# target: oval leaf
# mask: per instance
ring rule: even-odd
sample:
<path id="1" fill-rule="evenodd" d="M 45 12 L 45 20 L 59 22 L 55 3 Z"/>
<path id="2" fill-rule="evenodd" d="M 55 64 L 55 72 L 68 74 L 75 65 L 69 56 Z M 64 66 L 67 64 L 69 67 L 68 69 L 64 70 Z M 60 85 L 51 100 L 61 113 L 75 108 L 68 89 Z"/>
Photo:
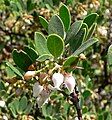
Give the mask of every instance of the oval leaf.
<path id="1" fill-rule="evenodd" d="M 24 96 L 20 99 L 19 105 L 19 109 L 18 110 L 19 114 L 22 114 L 26 108 L 27 106 L 27 101 L 28 103 L 27 98 L 28 97 Z"/>
<path id="2" fill-rule="evenodd" d="M 71 18 L 70 13 L 66 5 L 62 4 L 59 10 L 59 15 L 63 22 L 64 23 L 65 31 L 67 31 L 70 27 L 71 22 Z M 66 16 L 66 17 L 65 18 L 65 16 Z"/>
<path id="3" fill-rule="evenodd" d="M 37 60 L 37 61 L 42 62 L 48 59 L 52 59 L 54 57 L 50 54 L 44 54 L 40 56 L 39 57 Z"/>
<path id="4" fill-rule="evenodd" d="M 23 50 L 17 51 L 15 48 L 12 53 L 13 59 L 16 65 L 23 70 L 26 71 L 28 67 L 32 64 L 32 61 L 29 57 L 26 52 L 22 51 Z"/>
<path id="5" fill-rule="evenodd" d="M 29 114 L 33 106 L 34 105 L 30 102 L 29 104 L 28 102 L 28 105 L 24 112 L 24 114 Z"/>
<path id="6" fill-rule="evenodd" d="M 45 54 L 49 54 L 48 48 L 47 47 L 47 43 L 46 39 L 43 34 L 39 33 L 40 32 L 35 32 L 35 47 L 37 51 L 39 54 L 40 55 Z"/>
<path id="7" fill-rule="evenodd" d="M 86 33 L 86 28 L 84 28 L 80 30 L 75 37 L 75 38 L 70 41 L 70 50 L 73 52 L 77 50 L 80 46 L 81 45 L 83 40 L 84 40 Z"/>
<path id="8" fill-rule="evenodd" d="M 67 33 L 65 41 L 66 44 L 70 42 L 70 41 L 74 39 L 75 36 L 79 31 L 82 25 L 83 21 L 78 21 L 74 22 L 71 26 L 70 29 Z"/>
<path id="9" fill-rule="evenodd" d="M 41 24 L 46 31 L 48 31 L 48 22 L 44 17 L 40 16 L 39 15 L 39 19 Z"/>
<path id="10" fill-rule="evenodd" d="M 54 15 L 51 19 L 48 26 L 48 33 L 50 34 L 54 34 L 54 33 L 58 35 L 63 38 L 64 38 L 64 26 L 62 21 L 58 15 Z"/>
<path id="11" fill-rule="evenodd" d="M 93 13 L 89 14 L 89 15 L 85 17 L 84 22 L 85 23 L 89 26 L 87 27 L 90 28 L 96 20 L 96 19 L 98 16 L 98 14 L 96 13 Z"/>
<path id="12" fill-rule="evenodd" d="M 112 45 L 110 45 L 110 47 L 108 49 L 108 55 L 107 53 L 108 57 L 108 62 L 111 67 L 112 63 Z"/>
<path id="13" fill-rule="evenodd" d="M 98 23 L 93 23 L 93 24 L 90 28 L 87 35 L 86 40 L 92 37 L 93 34 L 96 28 L 97 24 Z"/>
<path id="14" fill-rule="evenodd" d="M 52 34 L 48 36 L 47 42 L 47 46 L 51 54 L 56 58 L 58 57 L 63 53 L 64 45 L 63 39 L 59 36 L 55 34 Z"/>
<path id="15" fill-rule="evenodd" d="M 88 40 L 81 45 L 73 54 L 74 55 L 78 55 L 88 48 L 89 47 L 98 41 L 98 39 L 94 38 L 92 38 Z"/>
<path id="16" fill-rule="evenodd" d="M 70 58 L 69 56 L 65 62 L 64 61 L 63 67 L 67 68 L 74 64 L 75 65 L 76 65 L 78 61 L 78 57 L 76 56 L 70 56 Z"/>
<path id="17" fill-rule="evenodd" d="M 22 79 L 23 77 L 23 76 L 19 70 L 10 63 L 8 62 L 6 62 L 6 64 L 16 75 L 21 77 Z"/>
<path id="18" fill-rule="evenodd" d="M 38 55 L 36 51 L 32 48 L 27 46 L 26 47 L 25 45 L 24 50 L 28 55 L 32 61 L 32 62 L 36 62 L 35 61 L 38 57 Z"/>

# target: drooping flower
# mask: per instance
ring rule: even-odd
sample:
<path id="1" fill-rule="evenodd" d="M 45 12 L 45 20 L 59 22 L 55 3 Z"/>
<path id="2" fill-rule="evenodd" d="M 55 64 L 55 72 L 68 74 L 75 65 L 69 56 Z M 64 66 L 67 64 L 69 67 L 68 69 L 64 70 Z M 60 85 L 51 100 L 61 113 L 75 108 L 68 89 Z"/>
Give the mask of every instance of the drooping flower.
<path id="1" fill-rule="evenodd" d="M 27 80 L 31 79 L 32 78 L 36 75 L 36 71 L 27 71 L 24 75 L 24 79 Z"/>
<path id="2" fill-rule="evenodd" d="M 64 80 L 64 76 L 60 73 L 54 73 L 52 77 L 52 80 L 55 88 L 59 89 L 60 85 L 62 84 Z"/>
<path id="3" fill-rule="evenodd" d="M 76 82 L 74 78 L 71 74 L 67 74 L 66 76 L 65 74 L 65 78 L 64 82 L 70 93 L 72 93 L 74 90 L 74 88 L 76 84 Z"/>
<path id="4" fill-rule="evenodd" d="M 49 96 L 49 92 L 47 90 L 43 89 L 39 96 L 37 98 L 37 103 L 39 108 L 43 107 L 41 106 L 48 102 Z"/>
<path id="5" fill-rule="evenodd" d="M 42 92 L 43 88 L 44 87 L 40 85 L 39 82 L 36 82 L 33 87 L 33 96 L 36 97 Z"/>

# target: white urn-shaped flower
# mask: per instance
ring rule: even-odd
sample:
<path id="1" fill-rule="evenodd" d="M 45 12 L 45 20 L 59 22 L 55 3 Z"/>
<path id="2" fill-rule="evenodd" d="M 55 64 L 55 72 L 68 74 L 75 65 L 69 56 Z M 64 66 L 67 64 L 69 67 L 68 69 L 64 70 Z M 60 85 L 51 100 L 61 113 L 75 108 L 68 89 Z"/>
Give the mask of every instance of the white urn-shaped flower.
<path id="1" fill-rule="evenodd" d="M 54 73 L 52 77 L 52 80 L 55 88 L 59 89 L 60 85 L 62 84 L 64 80 L 64 76 L 60 73 Z"/>
<path id="2" fill-rule="evenodd" d="M 72 93 L 74 90 L 76 83 L 75 78 L 71 75 L 73 74 L 66 74 L 65 77 L 64 82 L 66 86 L 70 93 Z"/>

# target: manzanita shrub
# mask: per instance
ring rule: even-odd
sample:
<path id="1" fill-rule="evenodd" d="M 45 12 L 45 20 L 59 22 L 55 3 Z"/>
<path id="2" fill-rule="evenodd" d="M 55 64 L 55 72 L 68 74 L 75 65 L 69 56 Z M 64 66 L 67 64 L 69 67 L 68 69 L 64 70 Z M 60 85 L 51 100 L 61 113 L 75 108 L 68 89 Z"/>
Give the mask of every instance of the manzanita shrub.
<path id="1" fill-rule="evenodd" d="M 6 64 L 9 71 L 13 74 L 15 79 L 13 79 L 14 82 L 21 81 L 25 88 L 21 88 L 24 92 L 17 91 L 13 94 L 18 94 L 19 97 L 15 98 L 11 101 L 8 97 L 9 102 L 8 107 L 12 114 L 15 119 L 19 119 L 25 115 L 31 114 L 35 114 L 35 118 L 41 119 L 52 120 L 62 120 L 67 119 L 65 120 L 75 119 L 82 120 L 82 114 L 80 104 L 80 97 L 78 87 L 77 80 L 75 76 L 75 69 L 83 69 L 78 65 L 80 58 L 84 59 L 85 56 L 82 53 L 88 48 L 98 41 L 98 39 L 93 37 L 93 34 L 97 25 L 96 21 L 98 16 L 97 13 L 92 13 L 87 16 L 82 20 L 78 20 L 71 24 L 71 16 L 69 11 L 66 5 L 62 4 L 60 5 L 59 14 L 54 14 L 48 22 L 43 16 L 39 16 L 40 23 L 46 31 L 47 35 L 39 32 L 35 32 L 34 38 L 34 42 L 30 43 L 21 50 L 14 49 L 12 53 L 12 57 L 15 65 L 13 65 L 7 61 Z M 6 94 L 5 90 L 3 88 L 3 93 Z M 23 86 L 18 86 L 21 87 Z"/>

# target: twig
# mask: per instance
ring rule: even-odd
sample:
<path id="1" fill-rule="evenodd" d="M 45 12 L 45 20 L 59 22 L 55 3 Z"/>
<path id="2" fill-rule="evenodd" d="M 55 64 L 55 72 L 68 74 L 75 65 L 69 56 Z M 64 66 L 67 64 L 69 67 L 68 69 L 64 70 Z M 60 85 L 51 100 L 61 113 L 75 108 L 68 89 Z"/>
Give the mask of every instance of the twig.
<path id="1" fill-rule="evenodd" d="M 72 102 L 76 109 L 78 117 L 79 120 L 82 120 L 82 112 L 79 104 L 79 100 L 77 92 L 79 91 L 75 91 L 69 95 L 64 92 L 65 91 L 58 90 L 58 91 L 68 98 L 69 98 L 71 102 Z"/>
<path id="2" fill-rule="evenodd" d="M 76 108 L 78 117 L 79 120 L 82 120 L 82 112 L 79 104 L 79 100 L 78 96 L 74 91 L 71 95 L 71 98 L 70 99 L 73 103 Z"/>

